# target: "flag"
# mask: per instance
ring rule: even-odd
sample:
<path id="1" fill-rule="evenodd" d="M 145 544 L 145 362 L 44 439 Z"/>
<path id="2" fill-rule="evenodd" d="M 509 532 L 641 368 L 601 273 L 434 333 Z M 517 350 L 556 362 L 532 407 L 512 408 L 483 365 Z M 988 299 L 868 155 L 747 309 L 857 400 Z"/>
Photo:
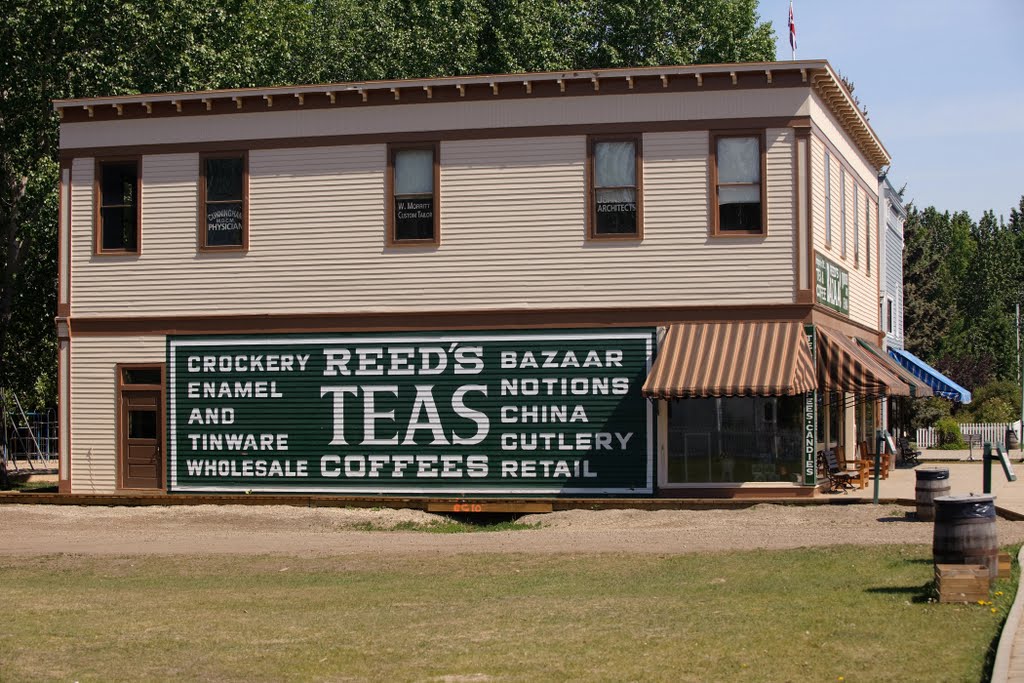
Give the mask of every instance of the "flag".
<path id="1" fill-rule="evenodd" d="M 795 53 L 797 47 L 796 30 L 792 0 L 790 0 L 788 21 L 789 33 L 789 41 L 791 46 L 791 50 Z"/>

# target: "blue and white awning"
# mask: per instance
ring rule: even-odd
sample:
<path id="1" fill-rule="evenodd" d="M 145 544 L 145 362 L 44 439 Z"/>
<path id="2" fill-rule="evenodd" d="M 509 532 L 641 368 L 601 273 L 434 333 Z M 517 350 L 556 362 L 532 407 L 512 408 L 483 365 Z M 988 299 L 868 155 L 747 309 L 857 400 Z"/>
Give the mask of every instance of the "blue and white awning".
<path id="1" fill-rule="evenodd" d="M 889 348 L 888 353 L 905 368 L 932 388 L 935 395 L 966 404 L 970 403 L 972 399 L 971 392 L 962 387 L 908 351 L 901 349 L 895 349 Z"/>

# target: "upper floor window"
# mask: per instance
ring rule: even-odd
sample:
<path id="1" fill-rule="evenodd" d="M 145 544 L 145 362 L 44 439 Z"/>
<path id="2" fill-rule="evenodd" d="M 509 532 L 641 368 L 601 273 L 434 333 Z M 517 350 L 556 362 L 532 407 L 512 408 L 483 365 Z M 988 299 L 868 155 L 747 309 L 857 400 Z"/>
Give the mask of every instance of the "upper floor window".
<path id="1" fill-rule="evenodd" d="M 435 142 L 419 145 L 393 145 L 389 147 L 388 245 L 436 245 L 440 243 L 438 190 L 439 180 L 438 146 Z"/>
<path id="2" fill-rule="evenodd" d="M 840 167 L 840 183 L 841 195 L 840 199 L 841 227 L 841 255 L 844 259 L 847 255 L 847 227 L 846 198 L 847 178 L 845 168 Z"/>
<path id="3" fill-rule="evenodd" d="M 856 183 L 854 183 L 853 205 L 854 223 L 853 241 L 854 261 L 855 267 L 859 265 L 860 245 L 860 236 L 859 203 L 860 190 Z"/>
<path id="4" fill-rule="evenodd" d="M 200 157 L 199 198 L 200 250 L 245 250 L 248 246 L 248 173 L 247 154 L 243 152 L 205 154 Z"/>
<path id="5" fill-rule="evenodd" d="M 871 225 L 872 203 L 866 199 L 865 204 L 865 238 L 866 261 L 866 271 L 870 276 L 872 261 L 871 256 L 872 252 L 871 247 Z"/>
<path id="6" fill-rule="evenodd" d="M 96 253 L 138 253 L 141 218 L 140 187 L 140 172 L 141 162 L 137 157 L 132 159 L 98 160 L 96 164 Z"/>
<path id="7" fill-rule="evenodd" d="M 831 158 L 830 153 L 826 151 L 824 157 L 824 197 L 825 219 L 825 239 L 826 247 L 831 247 L 832 237 L 831 208 Z"/>
<path id="8" fill-rule="evenodd" d="M 723 134 L 712 136 L 713 161 L 712 166 L 713 211 L 712 234 L 764 234 L 766 230 L 766 214 L 765 189 L 763 179 L 764 155 L 762 134 Z"/>
<path id="9" fill-rule="evenodd" d="M 621 237 L 632 238 L 642 237 L 641 140 L 639 136 L 613 138 L 591 138 L 590 145 L 589 204 L 588 237 L 592 239 Z"/>
<path id="10" fill-rule="evenodd" d="M 890 334 L 894 334 L 893 319 L 893 305 L 894 303 L 892 299 L 887 297 L 885 301 L 885 331 Z"/>

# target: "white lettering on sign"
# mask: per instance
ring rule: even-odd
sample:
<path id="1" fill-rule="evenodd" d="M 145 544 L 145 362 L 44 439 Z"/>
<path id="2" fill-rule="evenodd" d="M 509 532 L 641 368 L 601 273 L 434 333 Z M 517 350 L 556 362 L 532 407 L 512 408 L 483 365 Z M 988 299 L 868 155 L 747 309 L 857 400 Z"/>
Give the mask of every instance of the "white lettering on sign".
<path id="1" fill-rule="evenodd" d="M 229 425 L 234 423 L 235 416 L 235 412 L 233 408 L 206 408 L 204 411 L 197 407 L 191 410 L 187 424 L 218 424 Z"/>
<path id="2" fill-rule="evenodd" d="M 457 415 L 475 424 L 477 428 L 475 433 L 471 435 L 457 433 L 454 428 L 446 433 L 433 393 L 434 385 L 416 385 L 411 413 L 400 442 L 402 446 L 419 445 L 418 437 L 420 432 L 428 432 L 431 438 L 423 440 L 423 445 L 441 446 L 456 445 L 475 445 L 483 441 L 489 433 L 490 421 L 486 414 L 467 405 L 466 398 L 469 393 L 478 393 L 487 396 L 488 390 L 487 385 L 467 385 L 457 388 L 451 399 L 451 410 Z M 399 398 L 401 388 L 397 385 L 341 385 L 337 386 L 321 386 L 320 397 L 332 395 L 332 437 L 329 446 L 348 446 L 345 436 L 345 396 L 362 397 L 363 425 L 363 439 L 358 445 L 399 445 L 398 434 L 402 431 L 397 424 L 394 410 L 378 411 L 376 407 L 376 394 L 385 393 Z M 379 423 L 395 423 L 395 431 L 378 437 Z"/>
<path id="3" fill-rule="evenodd" d="M 583 406 L 576 404 L 569 412 L 569 406 L 563 405 L 540 405 L 526 406 L 508 405 L 500 407 L 500 422 L 505 423 L 558 423 L 589 422 Z"/>
<path id="4" fill-rule="evenodd" d="M 501 478 L 535 478 L 539 477 L 554 478 L 564 477 L 587 478 L 596 478 L 598 474 L 590 470 L 590 464 L 588 460 L 577 460 L 573 461 L 559 460 L 503 460 L 501 464 Z"/>
<path id="5" fill-rule="evenodd" d="M 444 373 L 451 364 L 455 375 L 475 375 L 484 371 L 483 346 L 466 346 L 454 343 L 447 348 L 439 346 L 425 346 L 417 348 L 407 346 L 385 347 L 356 347 L 354 351 L 348 348 L 327 348 L 323 350 L 325 361 L 324 376 L 387 376 L 439 375 Z"/>
<path id="6" fill-rule="evenodd" d="M 263 381 L 225 382 L 187 382 L 187 398 L 192 399 L 204 399 L 211 398 L 215 399 L 232 398 L 282 398 L 283 394 L 278 390 L 276 381 Z"/>
<path id="7" fill-rule="evenodd" d="M 404 478 L 408 476 L 412 478 L 457 478 L 465 476 L 476 478 L 487 477 L 489 470 L 487 456 L 481 455 L 462 456 L 458 455 L 348 455 L 343 457 L 338 455 L 324 455 L 320 462 L 321 475 L 328 478 L 381 478 L 385 477 Z"/>
<path id="8" fill-rule="evenodd" d="M 620 450 L 626 450 L 633 433 L 603 432 L 589 433 L 583 432 L 572 434 L 549 432 L 545 433 L 504 433 L 500 435 L 500 446 L 502 450 L 511 451 L 520 450 L 525 451 L 544 450 L 577 451 L 606 450 L 614 450 L 616 443 Z"/>
<path id="9" fill-rule="evenodd" d="M 514 351 L 504 351 L 500 353 L 500 368 L 505 369 L 557 369 L 570 367 L 579 368 L 601 368 L 622 367 L 623 354 L 622 350 L 605 350 L 603 361 L 595 350 L 589 351 L 585 359 L 581 365 L 575 353 L 570 351 L 540 351 L 536 353 L 529 351 L 522 352 Z"/>
<path id="10" fill-rule="evenodd" d="M 576 396 L 597 395 L 626 395 L 629 390 L 629 378 L 624 377 L 602 378 L 524 378 L 501 379 L 500 396 L 561 396 L 572 395 Z"/>
<path id="11" fill-rule="evenodd" d="M 288 451 L 288 434 L 225 434 L 215 433 L 213 434 L 187 434 L 193 451 Z"/>
<path id="12" fill-rule="evenodd" d="M 305 371 L 310 354 L 260 354 L 256 355 L 242 354 L 232 354 L 230 355 L 218 355 L 188 356 L 186 363 L 186 369 L 188 373 L 267 372 L 282 372 Z"/>
<path id="13" fill-rule="evenodd" d="M 186 459 L 186 471 L 191 476 L 251 478 L 296 477 L 308 477 L 308 462 L 304 460 L 293 461 L 236 459 L 227 460 L 207 459 Z"/>

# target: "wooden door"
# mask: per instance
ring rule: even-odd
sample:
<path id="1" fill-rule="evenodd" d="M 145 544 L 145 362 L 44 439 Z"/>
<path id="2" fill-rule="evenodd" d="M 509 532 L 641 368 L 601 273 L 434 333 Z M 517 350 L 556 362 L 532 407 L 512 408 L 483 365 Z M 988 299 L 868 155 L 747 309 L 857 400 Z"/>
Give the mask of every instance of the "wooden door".
<path id="1" fill-rule="evenodd" d="M 121 487 L 135 489 L 163 489 L 164 467 L 162 441 L 163 432 L 161 402 L 161 392 L 154 390 L 123 390 L 121 398 L 120 442 L 121 446 Z"/>

